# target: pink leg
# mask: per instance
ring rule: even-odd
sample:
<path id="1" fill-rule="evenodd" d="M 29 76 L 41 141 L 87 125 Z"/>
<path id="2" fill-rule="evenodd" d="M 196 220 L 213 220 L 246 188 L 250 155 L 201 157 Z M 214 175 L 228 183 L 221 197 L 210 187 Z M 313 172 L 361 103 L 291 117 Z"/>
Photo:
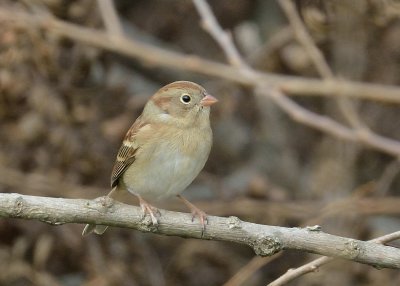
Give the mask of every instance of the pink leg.
<path id="1" fill-rule="evenodd" d="M 202 226 L 202 233 L 204 233 L 205 227 L 205 226 L 208 222 L 207 215 L 204 211 L 201 210 L 191 203 L 182 196 L 181 195 L 177 195 L 178 199 L 179 197 L 191 211 L 192 215 L 192 222 L 196 216 L 198 217 Z"/>
<path id="2" fill-rule="evenodd" d="M 159 210 L 155 207 L 150 204 L 141 197 L 142 196 L 137 195 L 140 205 L 141 208 L 143 213 L 143 217 L 145 217 L 147 213 L 148 214 L 150 215 L 152 222 L 152 223 L 154 226 L 158 225 L 158 221 L 156 217 L 156 214 L 161 215 Z"/>

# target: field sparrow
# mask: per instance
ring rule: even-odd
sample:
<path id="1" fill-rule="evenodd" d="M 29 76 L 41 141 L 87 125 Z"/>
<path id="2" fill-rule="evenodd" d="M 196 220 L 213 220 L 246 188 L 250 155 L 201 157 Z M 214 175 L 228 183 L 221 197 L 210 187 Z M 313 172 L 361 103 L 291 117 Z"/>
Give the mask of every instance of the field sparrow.
<path id="1" fill-rule="evenodd" d="M 180 194 L 195 178 L 203 168 L 208 158 L 212 143 L 212 132 L 209 119 L 210 106 L 217 102 L 217 99 L 207 93 L 204 88 L 197 84 L 187 81 L 177 81 L 163 87 L 149 99 L 141 114 L 129 129 L 118 152 L 111 177 L 111 183 L 112 191 L 107 195 L 112 198 L 116 198 L 119 192 L 125 190 L 138 197 L 144 215 L 150 215 L 153 225 L 157 225 L 158 221 L 156 217 L 159 213 L 158 209 L 148 203 L 174 196 L 178 196 L 191 209 L 193 217 L 198 216 L 204 231 L 207 215 L 184 198 Z M 99 225 L 86 225 L 81 235 L 86 235 L 92 232 L 103 234 L 107 227 Z"/>

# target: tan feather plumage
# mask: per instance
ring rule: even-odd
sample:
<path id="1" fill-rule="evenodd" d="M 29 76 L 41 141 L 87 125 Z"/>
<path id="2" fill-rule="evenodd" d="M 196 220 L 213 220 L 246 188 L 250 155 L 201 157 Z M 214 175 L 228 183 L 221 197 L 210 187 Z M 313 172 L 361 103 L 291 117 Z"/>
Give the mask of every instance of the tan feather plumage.
<path id="1" fill-rule="evenodd" d="M 154 225 L 158 222 L 155 216 L 156 209 L 147 202 L 178 195 L 189 185 L 202 169 L 209 155 L 212 143 L 212 133 L 209 120 L 210 106 L 218 100 L 207 94 L 203 87 L 191 82 L 181 81 L 172 83 L 162 88 L 148 101 L 142 113 L 133 124 L 128 131 L 117 154 L 111 177 L 111 185 L 113 189 L 108 196 L 115 198 L 121 190 L 126 190 L 138 197 L 143 211 L 151 216 Z M 103 226 L 86 225 L 83 235 L 93 232 L 101 235 L 107 228 Z M 205 213 L 199 210 L 179 195 L 191 209 L 194 214 L 199 216 L 204 230 Z"/>

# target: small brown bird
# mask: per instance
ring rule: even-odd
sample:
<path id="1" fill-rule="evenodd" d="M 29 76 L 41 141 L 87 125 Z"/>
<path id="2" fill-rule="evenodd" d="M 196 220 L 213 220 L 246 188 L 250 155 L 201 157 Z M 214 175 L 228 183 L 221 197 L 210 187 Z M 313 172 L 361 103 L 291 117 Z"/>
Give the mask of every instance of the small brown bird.
<path id="1" fill-rule="evenodd" d="M 203 168 L 208 158 L 212 143 L 212 132 L 209 119 L 210 111 L 210 106 L 217 102 L 216 98 L 208 94 L 204 88 L 197 84 L 187 81 L 177 81 L 162 87 L 158 92 L 154 94 L 146 104 L 142 113 L 129 129 L 118 152 L 111 177 L 111 192 L 107 195 L 112 198 L 116 198 L 119 192 L 125 190 L 138 197 L 144 215 L 150 215 L 153 225 L 157 225 L 157 219 L 158 209 L 148 203 L 177 195 L 192 211 L 193 218 L 197 215 L 204 230 L 207 217 L 205 213 L 196 207 L 180 195 L 184 190 L 195 178 Z M 108 227 L 99 225 L 86 225 L 81 235 L 86 235 L 90 233 L 103 234 Z"/>

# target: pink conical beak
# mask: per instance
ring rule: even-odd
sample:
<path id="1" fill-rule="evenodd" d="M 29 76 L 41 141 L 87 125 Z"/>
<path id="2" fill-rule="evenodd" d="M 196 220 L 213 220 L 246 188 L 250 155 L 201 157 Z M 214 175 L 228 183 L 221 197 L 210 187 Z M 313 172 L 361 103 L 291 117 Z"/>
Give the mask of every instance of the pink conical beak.
<path id="1" fill-rule="evenodd" d="M 218 100 L 214 97 L 212 95 L 206 94 L 206 95 L 200 102 L 201 105 L 204 106 L 210 106 L 218 102 Z"/>

